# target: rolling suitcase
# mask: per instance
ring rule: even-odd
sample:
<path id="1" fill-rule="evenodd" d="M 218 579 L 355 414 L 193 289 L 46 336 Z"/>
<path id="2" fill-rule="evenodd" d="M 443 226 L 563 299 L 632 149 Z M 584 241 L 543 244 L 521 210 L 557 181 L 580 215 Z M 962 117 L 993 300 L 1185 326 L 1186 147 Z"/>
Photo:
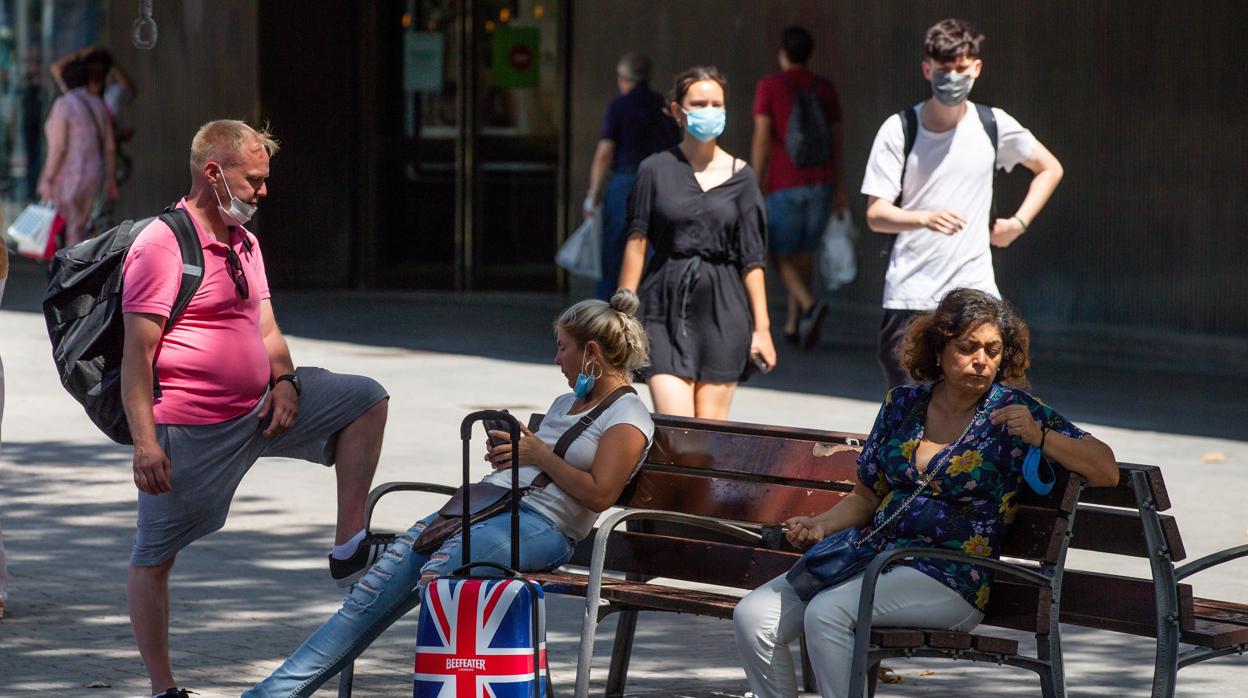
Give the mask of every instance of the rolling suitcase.
<path id="1" fill-rule="evenodd" d="M 545 698 L 550 688 L 546 653 L 544 595 L 539 585 L 519 575 L 519 505 L 521 496 L 518 469 L 513 467 L 511 494 L 511 563 L 509 568 L 493 562 L 471 562 L 471 526 L 465 526 L 461 533 L 464 565 L 447 575 L 433 580 L 422 590 L 415 656 L 413 698 Z M 469 414 L 460 425 L 464 452 L 463 477 L 466 488 L 469 483 L 469 444 L 473 425 L 479 421 L 506 421 L 514 444 L 520 440 L 520 424 L 508 413 L 489 410 Z M 487 567 L 503 572 L 503 577 L 473 576 L 473 569 Z M 464 497 L 464 521 L 469 521 L 468 497 Z"/>

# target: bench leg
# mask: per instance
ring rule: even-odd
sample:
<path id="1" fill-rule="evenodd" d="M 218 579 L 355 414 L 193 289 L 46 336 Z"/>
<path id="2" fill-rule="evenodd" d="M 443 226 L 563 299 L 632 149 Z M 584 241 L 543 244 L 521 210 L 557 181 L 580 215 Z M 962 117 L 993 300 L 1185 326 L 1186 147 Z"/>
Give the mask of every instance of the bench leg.
<path id="1" fill-rule="evenodd" d="M 867 694 L 868 698 L 874 698 L 878 682 L 880 666 L 880 661 L 869 665 L 867 679 Z"/>
<path id="2" fill-rule="evenodd" d="M 339 675 L 338 698 L 351 698 L 352 693 L 353 675 L 354 664 L 353 662 L 346 665 Z"/>
<path id="3" fill-rule="evenodd" d="M 813 668 L 810 661 L 805 634 L 803 633 L 799 639 L 799 645 L 802 675 L 802 691 L 809 693 L 813 693 L 817 691 L 816 682 Z"/>
<path id="4" fill-rule="evenodd" d="M 638 615 L 638 611 L 634 610 L 620 611 L 617 624 L 605 694 L 607 698 L 622 698 L 624 691 L 633 646 Z"/>
<path id="5" fill-rule="evenodd" d="M 1060 633 L 1058 627 L 1053 627 L 1049 633 L 1043 636 L 1037 636 L 1037 658 L 1043 662 L 1048 662 L 1048 667 L 1040 671 L 1041 692 L 1043 698 L 1065 698 L 1065 692 L 1064 673 L 1060 642 Z"/>
<path id="6" fill-rule="evenodd" d="M 1152 698 L 1172 698 L 1176 688 L 1179 648 L 1179 605 L 1174 567 L 1154 502 L 1151 496 L 1145 473 L 1133 471 L 1131 484 L 1135 494 L 1146 543 L 1152 552 L 1149 557 L 1155 589 L 1156 634 L 1157 638 Z"/>

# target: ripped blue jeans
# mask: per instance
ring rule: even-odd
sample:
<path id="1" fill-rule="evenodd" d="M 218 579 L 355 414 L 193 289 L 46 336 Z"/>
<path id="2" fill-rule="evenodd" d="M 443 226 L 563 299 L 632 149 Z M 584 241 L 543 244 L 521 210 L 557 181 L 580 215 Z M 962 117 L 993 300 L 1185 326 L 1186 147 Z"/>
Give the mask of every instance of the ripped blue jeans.
<path id="1" fill-rule="evenodd" d="M 352 587 L 339 610 L 304 642 L 272 675 L 244 694 L 244 698 L 308 696 L 357 657 L 388 627 L 419 604 L 420 587 L 432 578 L 450 573 L 461 565 L 461 537 L 451 537 L 433 554 L 412 552 L 412 542 L 436 514 L 418 522 L 396 540 L 362 578 Z M 520 568 L 527 571 L 552 569 L 567 562 L 573 554 L 573 543 L 554 522 L 522 502 L 520 520 Z M 489 561 L 510 565 L 511 516 L 508 512 L 472 525 L 472 561 Z M 484 567 L 473 571 L 477 576 L 494 574 L 493 570 Z"/>

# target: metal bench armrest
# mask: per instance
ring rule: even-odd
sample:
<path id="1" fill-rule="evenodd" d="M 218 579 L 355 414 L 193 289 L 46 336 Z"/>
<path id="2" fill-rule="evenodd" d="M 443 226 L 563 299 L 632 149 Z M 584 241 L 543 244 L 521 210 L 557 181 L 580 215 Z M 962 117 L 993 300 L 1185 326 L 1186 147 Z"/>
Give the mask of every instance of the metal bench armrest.
<path id="1" fill-rule="evenodd" d="M 1248 555 L 1248 545 L 1241 545 L 1213 553 L 1175 568 L 1174 573 L 1176 581 L 1180 581 L 1187 577 L 1213 567 Z"/>
<path id="2" fill-rule="evenodd" d="M 937 548 L 898 548 L 878 554 L 868 565 L 863 574 L 855 632 L 855 646 L 851 671 L 850 695 L 860 695 L 865 686 L 868 654 L 872 627 L 873 605 L 878 578 L 885 566 L 904 558 L 925 557 L 965 562 L 984 567 L 1034 583 L 1044 588 L 1052 589 L 1052 580 L 1033 569 L 995 559 L 975 556 L 959 551 Z"/>
<path id="3" fill-rule="evenodd" d="M 400 491 L 409 491 L 426 492 L 438 494 L 451 495 L 457 491 L 457 487 L 433 483 L 401 481 L 403 482 L 388 482 L 377 486 L 369 493 L 366 504 L 366 510 L 365 529 L 371 531 L 371 521 L 374 510 L 380 498 L 387 494 Z"/>
<path id="4" fill-rule="evenodd" d="M 603 520 L 595 536 L 585 599 L 585 614 L 583 618 L 580 651 L 574 695 L 578 698 L 588 696 L 594 637 L 596 628 L 598 608 L 601 601 L 602 580 L 608 544 L 612 532 L 621 524 L 631 520 L 665 521 L 686 524 L 729 535 L 759 546 L 763 540 L 760 535 L 744 528 L 711 518 L 658 510 L 634 509 L 615 513 Z"/>

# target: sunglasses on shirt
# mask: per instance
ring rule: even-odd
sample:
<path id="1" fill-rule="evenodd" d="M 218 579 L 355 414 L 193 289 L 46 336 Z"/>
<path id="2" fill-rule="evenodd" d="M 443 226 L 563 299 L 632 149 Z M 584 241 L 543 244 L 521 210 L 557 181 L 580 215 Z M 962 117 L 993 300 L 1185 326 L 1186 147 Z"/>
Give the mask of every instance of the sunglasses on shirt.
<path id="1" fill-rule="evenodd" d="M 230 271 L 230 275 L 235 287 L 237 293 L 241 299 L 245 300 L 249 299 L 249 286 L 246 278 L 241 260 L 234 250 L 227 248 L 226 260 Z"/>

